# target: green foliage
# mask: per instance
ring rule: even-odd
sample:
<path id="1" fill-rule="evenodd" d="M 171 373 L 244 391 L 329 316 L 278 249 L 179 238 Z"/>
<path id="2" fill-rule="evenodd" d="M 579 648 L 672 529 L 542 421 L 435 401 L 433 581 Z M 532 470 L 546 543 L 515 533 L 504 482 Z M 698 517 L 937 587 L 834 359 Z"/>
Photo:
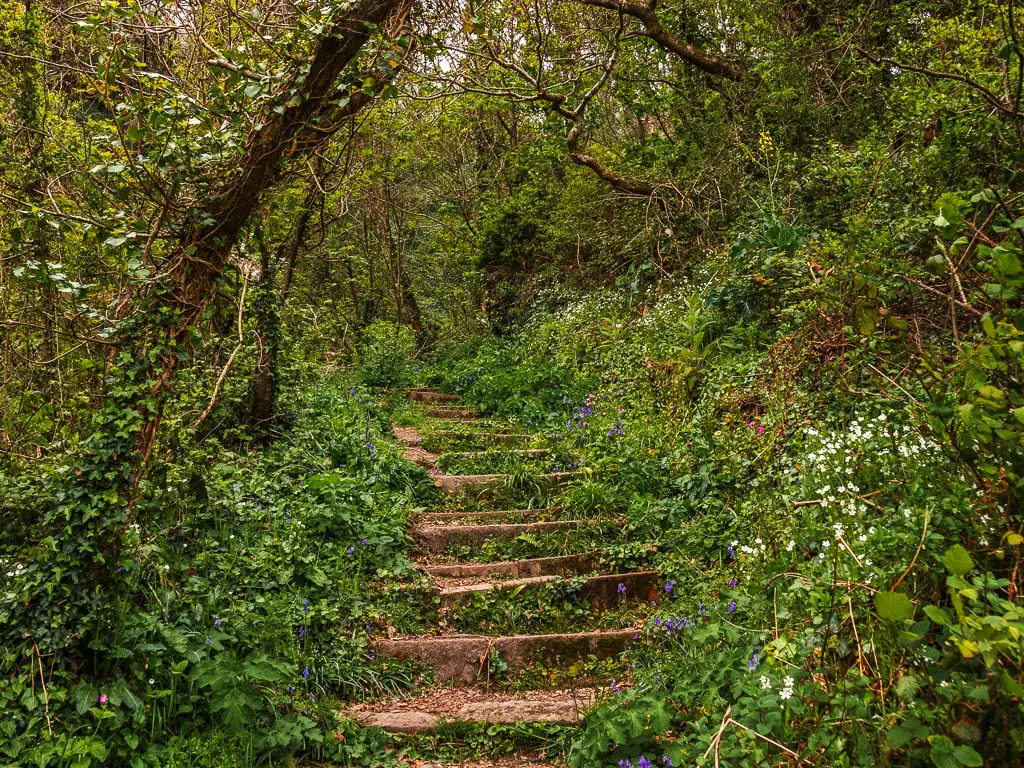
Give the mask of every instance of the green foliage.
<path id="1" fill-rule="evenodd" d="M 358 371 L 363 382 L 372 387 L 383 387 L 403 385 L 408 382 L 411 372 L 410 358 L 416 347 L 415 335 L 409 327 L 381 320 L 372 324 L 362 331 L 358 364 Z"/>
<path id="2" fill-rule="evenodd" d="M 33 684 L 46 635 L 6 636 L 3 685 L 5 753 L 9 760 L 42 765 L 55 763 L 60 754 L 75 754 L 82 764 L 121 761 L 145 766 L 173 759 L 177 743 L 215 726 L 236 748 L 241 744 L 252 761 L 296 755 L 325 757 L 337 754 L 328 702 L 336 697 L 408 690 L 422 677 L 407 664 L 374 665 L 363 626 L 382 613 L 401 614 L 404 595 L 369 585 L 408 574 L 406 519 L 412 496 L 430 483 L 382 438 L 380 415 L 366 405 L 365 395 L 341 381 L 289 399 L 299 419 L 288 440 L 263 453 L 233 454 L 210 442 L 190 447 L 182 461 L 164 464 L 139 502 L 146 523 L 127 526 L 117 558 L 110 566 L 118 585 L 118 597 L 106 603 L 101 633 L 88 616 L 64 615 L 88 632 L 93 668 L 55 667 L 45 695 Z M 12 613 L 47 572 L 7 551 L 4 627 L 17 632 Z M 166 532 L 158 540 L 143 533 L 150 525 Z M 6 503 L 32 498 L 23 492 Z"/>
<path id="3" fill-rule="evenodd" d="M 467 20 L 442 4 L 421 8 L 420 40 L 383 38 L 393 23 L 376 26 L 364 60 L 343 71 L 290 141 L 266 155 L 253 151 L 284 115 L 309 114 L 307 62 L 347 3 L 304 8 L 87 2 L 54 10 L 33 0 L 0 8 L 0 384 L 0 761 L 18 765 L 259 765 L 297 760 L 386 765 L 395 743 L 440 760 L 545 746 L 580 766 L 661 764 L 978 766 L 1016 764 L 1024 750 L 1024 664 L 1021 567 L 1024 488 L 1024 124 L 1019 10 L 1005 0 L 970 3 L 698 3 L 652 6 L 664 33 L 737 65 L 738 81 L 695 66 L 634 17 L 571 3 L 488 3 Z M 340 700 L 403 694 L 427 679 L 415 664 L 372 659 L 370 638 L 398 627 L 423 632 L 432 620 L 428 583 L 407 559 L 411 515 L 435 503 L 450 511 L 565 505 L 567 517 L 596 524 L 554 536 L 531 535 L 447 553 L 482 562 L 594 551 L 605 569 L 658 568 L 667 590 L 643 609 L 591 614 L 573 581 L 477 600 L 450 616 L 465 631 L 550 631 L 635 621 L 640 637 L 624 659 L 541 665 L 503 683 L 512 689 L 616 675 L 617 682 L 579 730 L 486 726 L 403 742 L 336 720 Z M 391 407 L 396 423 L 417 425 L 451 472 L 503 471 L 504 482 L 478 497 L 438 500 L 429 475 L 403 460 L 386 415 L 363 389 L 333 374 L 375 389 L 423 383 L 461 394 L 491 421 L 442 430 L 410 407 Z M 508 430 L 516 447 L 548 446 L 544 460 L 509 458 L 484 431 Z M 558 496 L 537 479 L 546 470 L 585 473 Z M 395 98 L 351 123 L 344 111 L 376 94 Z M 424 78 L 389 84 L 410 49 Z M 269 414 L 246 415 L 257 388 L 271 383 Z M 242 179 L 234 204 L 214 213 L 220 192 Z M 466 66 L 452 70 L 450 50 L 465 51 Z"/>

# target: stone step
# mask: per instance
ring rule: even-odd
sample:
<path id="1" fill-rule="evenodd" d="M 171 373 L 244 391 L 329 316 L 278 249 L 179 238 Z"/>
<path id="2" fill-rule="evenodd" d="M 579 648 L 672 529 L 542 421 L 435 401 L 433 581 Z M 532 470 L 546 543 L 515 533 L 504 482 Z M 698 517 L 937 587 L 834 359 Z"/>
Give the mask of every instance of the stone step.
<path id="1" fill-rule="evenodd" d="M 426 526 L 413 529 L 414 547 L 418 552 L 440 554 L 445 553 L 451 545 L 461 545 L 480 546 L 487 540 L 509 540 L 527 533 L 550 533 L 575 529 L 581 526 L 580 521 L 563 521 L 559 522 L 543 522 L 515 524 Z"/>
<path id="2" fill-rule="evenodd" d="M 527 434 L 501 433 L 479 432 L 466 432 L 447 430 L 435 430 L 430 435 L 442 438 L 449 437 L 470 437 L 487 439 L 496 443 L 505 443 L 519 441 L 530 441 L 535 435 Z"/>
<path id="3" fill-rule="evenodd" d="M 490 577 L 525 578 L 536 576 L 580 574 L 595 571 L 598 566 L 597 552 L 572 555 L 490 563 L 451 564 L 426 566 L 424 570 L 429 576 L 437 578 L 465 578 L 486 579 Z"/>
<path id="4" fill-rule="evenodd" d="M 424 412 L 428 417 L 444 419 L 449 419 L 471 421 L 475 421 L 479 420 L 479 415 L 477 409 L 458 408 L 432 407 L 424 410 Z"/>
<path id="5" fill-rule="evenodd" d="M 437 513 L 427 513 L 421 519 L 424 523 L 437 524 L 466 522 L 497 521 L 511 522 L 519 520 L 527 521 L 533 518 L 556 514 L 563 511 L 564 507 L 542 508 L 518 510 L 493 510 L 473 512 L 469 511 Z"/>
<path id="6" fill-rule="evenodd" d="M 491 490 L 503 484 L 505 475 L 489 474 L 491 475 L 450 475 L 438 476 L 434 478 L 435 485 L 442 491 L 450 494 L 465 493 L 478 493 Z M 540 489 L 547 490 L 560 487 L 580 477 L 586 476 L 583 472 L 562 472 L 534 476 L 534 480 Z"/>
<path id="7" fill-rule="evenodd" d="M 597 701 L 595 689 L 535 691 L 519 694 L 458 688 L 450 688 L 420 697 L 387 701 L 352 708 L 340 714 L 351 718 L 364 727 L 379 727 L 390 733 L 403 734 L 429 733 L 442 724 L 467 723 L 484 723 L 506 725 L 542 722 L 574 726 Z"/>
<path id="8" fill-rule="evenodd" d="M 621 602 L 655 602 L 659 596 L 658 589 L 661 578 L 658 571 L 643 571 L 627 573 L 593 576 L 580 586 L 580 597 L 590 603 L 591 609 L 600 609 L 614 606 Z M 498 581 L 488 581 L 439 589 L 441 608 L 449 608 L 473 599 L 476 595 L 498 590 L 537 586 L 561 580 L 560 575 L 542 575 L 530 577 Z"/>
<path id="9" fill-rule="evenodd" d="M 639 630 L 623 630 L 586 632 L 573 634 L 529 635 L 497 637 L 454 635 L 442 637 L 417 637 L 378 641 L 375 647 L 379 657 L 386 658 L 412 659 L 429 666 L 439 681 L 456 681 L 471 685 L 489 678 L 488 662 L 492 651 L 500 652 L 511 673 L 530 666 L 537 662 L 571 664 L 591 657 L 608 658 L 617 656 L 631 643 L 639 637 Z"/>
<path id="10" fill-rule="evenodd" d="M 408 396 L 410 400 L 414 401 L 430 403 L 449 403 L 461 401 L 461 396 L 456 394 L 446 394 L 434 389 L 427 390 L 425 389 L 418 389 L 409 391 Z"/>
<path id="11" fill-rule="evenodd" d="M 466 459 L 478 459 L 487 458 L 495 455 L 514 456 L 530 458 L 539 458 L 546 457 L 549 453 L 548 449 L 541 448 L 537 449 L 516 449 L 497 451 L 477 451 L 455 452 L 445 452 L 440 455 L 444 458 L 449 459 L 459 460 Z"/>

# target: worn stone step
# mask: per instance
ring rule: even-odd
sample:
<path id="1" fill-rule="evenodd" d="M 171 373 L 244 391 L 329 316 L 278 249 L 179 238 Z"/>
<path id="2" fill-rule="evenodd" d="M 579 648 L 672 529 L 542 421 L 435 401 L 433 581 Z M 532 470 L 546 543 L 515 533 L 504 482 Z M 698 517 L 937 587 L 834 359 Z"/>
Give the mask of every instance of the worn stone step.
<path id="1" fill-rule="evenodd" d="M 463 511 L 459 512 L 427 513 L 420 519 L 427 524 L 437 524 L 467 522 L 496 521 L 513 522 L 521 520 L 525 522 L 533 518 L 555 515 L 563 511 L 565 507 L 550 507 L 533 509 L 513 510 Z"/>
<path id="2" fill-rule="evenodd" d="M 496 455 L 535 458 L 546 457 L 549 453 L 549 449 L 540 448 L 536 449 L 515 449 L 499 451 L 476 451 L 454 452 L 445 452 L 441 454 L 442 458 L 448 460 L 479 459 L 488 458 Z"/>
<path id="3" fill-rule="evenodd" d="M 442 438 L 453 437 L 463 438 L 465 437 L 480 438 L 494 442 L 498 444 L 519 441 L 525 441 L 532 440 L 535 435 L 527 434 L 501 433 L 479 432 L 465 432 L 450 430 L 434 430 L 430 436 Z"/>
<path id="4" fill-rule="evenodd" d="M 409 391 L 408 396 L 410 400 L 419 402 L 434 403 L 451 403 L 461 401 L 461 396 L 456 394 L 446 394 L 441 392 L 436 389 L 416 389 Z"/>
<path id="5" fill-rule="evenodd" d="M 458 408 L 432 407 L 425 409 L 424 412 L 428 417 L 469 421 L 474 421 L 479 420 L 479 414 L 476 409 Z"/>
<path id="6" fill-rule="evenodd" d="M 408 734 L 429 733 L 443 723 L 484 723 L 506 725 L 541 722 L 568 725 L 576 725 L 597 700 L 595 689 L 532 691 L 520 694 L 459 688 L 448 688 L 434 693 L 414 698 L 385 701 L 351 708 L 340 714 L 351 718 L 364 727 L 379 727 L 390 733 Z"/>
<path id="7" fill-rule="evenodd" d="M 450 494 L 465 493 L 479 493 L 495 489 L 503 484 L 506 475 L 494 474 L 485 475 L 448 475 L 438 476 L 434 478 L 435 485 L 442 491 Z M 586 474 L 579 472 L 562 472 L 534 476 L 533 479 L 541 490 L 548 490 L 560 487 Z"/>
<path id="8" fill-rule="evenodd" d="M 658 591 L 660 576 L 658 570 L 591 576 L 580 588 L 580 597 L 590 603 L 591 610 L 614 606 L 621 602 L 656 602 L 659 596 Z M 477 595 L 499 590 L 538 586 L 562 580 L 560 575 L 541 575 L 531 577 L 505 580 L 485 581 L 439 589 L 441 608 L 449 608 L 471 600 Z"/>
<path id="9" fill-rule="evenodd" d="M 581 526 L 580 521 L 559 521 L 515 524 L 426 526 L 414 529 L 413 533 L 415 550 L 426 553 L 445 553 L 451 545 L 461 545 L 480 546 L 487 540 L 509 540 L 527 533 L 550 533 L 575 529 Z"/>
<path id="10" fill-rule="evenodd" d="M 377 641 L 375 648 L 379 657 L 386 658 L 412 659 L 429 666 L 439 681 L 457 681 L 470 685 L 489 678 L 488 662 L 492 651 L 500 652 L 511 673 L 526 668 L 537 662 L 571 664 L 593 656 L 600 659 L 618 656 L 632 642 L 639 637 L 638 630 L 597 631 L 571 634 L 525 635 L 498 637 L 455 635 L 440 637 L 419 637 Z"/>
<path id="11" fill-rule="evenodd" d="M 491 577 L 518 578 L 552 575 L 566 575 L 592 572 L 598 568 L 598 557 L 596 552 L 569 555 L 492 563 L 451 564 L 426 566 L 424 570 L 429 576 L 437 578 L 465 578 L 486 579 Z"/>

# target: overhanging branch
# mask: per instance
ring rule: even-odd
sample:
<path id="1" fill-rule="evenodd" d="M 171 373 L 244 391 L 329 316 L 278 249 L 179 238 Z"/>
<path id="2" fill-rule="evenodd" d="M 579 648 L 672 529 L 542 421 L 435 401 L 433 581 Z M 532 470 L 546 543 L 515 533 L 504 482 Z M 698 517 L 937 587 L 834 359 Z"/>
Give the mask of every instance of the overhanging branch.
<path id="1" fill-rule="evenodd" d="M 640 21 L 643 27 L 642 34 L 655 42 L 664 50 L 676 55 L 710 75 L 737 81 L 743 79 L 745 72 L 738 64 L 712 55 L 692 44 L 673 35 L 664 28 L 654 8 L 655 2 L 645 5 L 629 0 L 577 0 L 584 5 L 612 10 Z"/>

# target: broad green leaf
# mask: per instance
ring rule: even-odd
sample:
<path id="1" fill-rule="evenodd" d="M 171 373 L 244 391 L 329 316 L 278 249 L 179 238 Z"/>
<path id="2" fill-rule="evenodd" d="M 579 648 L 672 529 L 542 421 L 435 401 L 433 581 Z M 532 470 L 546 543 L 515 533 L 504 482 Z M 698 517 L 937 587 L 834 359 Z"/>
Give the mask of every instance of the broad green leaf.
<path id="1" fill-rule="evenodd" d="M 910 743 L 912 737 L 910 731 L 906 728 L 902 726 L 895 726 L 886 731 L 886 745 L 891 749 L 900 748 Z"/>
<path id="2" fill-rule="evenodd" d="M 979 768 L 985 764 L 980 754 L 971 747 L 966 745 L 960 745 L 954 748 L 954 755 L 959 765 L 969 768 Z"/>
<path id="3" fill-rule="evenodd" d="M 965 548 L 958 544 L 948 548 L 942 559 L 943 565 L 951 572 L 959 576 L 963 576 L 974 568 L 974 562 Z"/>
<path id="4" fill-rule="evenodd" d="M 951 620 L 944 610 L 938 607 L 929 605 L 923 609 L 926 616 L 940 626 L 951 626 Z"/>
<path id="5" fill-rule="evenodd" d="M 914 605 L 905 594 L 896 592 L 878 592 L 875 597 L 876 610 L 880 618 L 890 621 L 902 621 L 912 618 L 914 611 Z"/>
<path id="6" fill-rule="evenodd" d="M 912 701 L 920 688 L 920 684 L 917 678 L 911 675 L 903 675 L 897 681 L 895 687 L 896 692 L 899 698 L 904 701 Z"/>

